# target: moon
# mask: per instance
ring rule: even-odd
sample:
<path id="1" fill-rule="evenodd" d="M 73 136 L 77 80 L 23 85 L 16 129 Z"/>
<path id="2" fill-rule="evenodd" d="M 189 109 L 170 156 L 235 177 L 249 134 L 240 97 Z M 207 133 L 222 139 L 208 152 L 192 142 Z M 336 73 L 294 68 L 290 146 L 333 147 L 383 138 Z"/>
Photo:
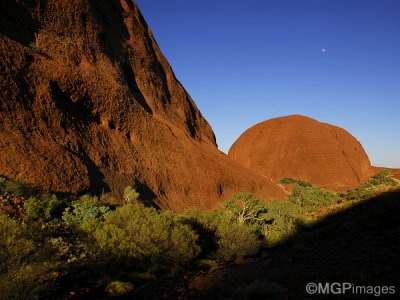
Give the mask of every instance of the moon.
<path id="1" fill-rule="evenodd" d="M 321 48 L 321 52 L 324 53 L 328 52 L 327 51 L 327 49 L 325 48 Z"/>

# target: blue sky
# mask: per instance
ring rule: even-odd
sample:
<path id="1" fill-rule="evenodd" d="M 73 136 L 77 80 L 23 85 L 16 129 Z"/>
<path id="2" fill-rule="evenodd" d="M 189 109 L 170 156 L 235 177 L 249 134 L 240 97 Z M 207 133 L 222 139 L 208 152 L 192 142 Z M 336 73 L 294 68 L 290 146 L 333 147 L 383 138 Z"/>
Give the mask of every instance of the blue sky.
<path id="1" fill-rule="evenodd" d="M 275 117 L 293 114 L 302 114 L 346 129 L 362 143 L 374 165 L 400 168 L 400 0 L 167 0 L 136 0 L 138 5 L 152 30 L 161 49 L 173 68 L 178 79 L 189 92 L 205 117 L 214 129 L 219 147 L 222 151 L 227 152 L 233 142 L 248 128 L 262 121 Z"/>

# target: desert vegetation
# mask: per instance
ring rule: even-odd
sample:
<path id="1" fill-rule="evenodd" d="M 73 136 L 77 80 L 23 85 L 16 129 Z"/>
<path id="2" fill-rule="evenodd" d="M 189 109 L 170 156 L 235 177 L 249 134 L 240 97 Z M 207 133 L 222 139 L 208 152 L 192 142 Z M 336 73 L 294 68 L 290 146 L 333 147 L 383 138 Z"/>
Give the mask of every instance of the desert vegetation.
<path id="1" fill-rule="evenodd" d="M 147 282 L 160 278 L 175 276 L 189 270 L 216 270 L 222 265 L 239 258 L 253 255 L 278 245 L 310 223 L 309 216 L 327 207 L 340 205 L 344 207 L 382 192 L 396 188 L 397 182 L 386 169 L 372 177 L 366 184 L 345 194 L 331 192 L 306 182 L 284 177 L 280 184 L 289 187 L 287 200 L 263 200 L 250 193 L 239 194 L 225 201 L 219 209 L 210 211 L 190 210 L 180 213 L 159 210 L 140 204 L 140 194 L 132 187 L 125 188 L 124 199 L 117 205 L 116 199 L 104 195 L 100 197 L 85 195 L 78 197 L 70 195 L 59 195 L 40 192 L 21 182 L 0 177 L 1 208 L 0 219 L 0 283 L 1 297 L 5 299 L 24 299 L 28 293 L 32 299 L 61 296 L 71 293 L 104 293 L 114 297 L 134 292 Z"/>

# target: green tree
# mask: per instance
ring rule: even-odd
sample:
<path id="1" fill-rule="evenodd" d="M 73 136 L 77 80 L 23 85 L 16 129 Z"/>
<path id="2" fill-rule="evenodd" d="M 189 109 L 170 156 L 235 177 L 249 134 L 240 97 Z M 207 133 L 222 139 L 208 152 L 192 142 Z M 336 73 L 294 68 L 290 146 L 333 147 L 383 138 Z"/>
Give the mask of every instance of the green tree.
<path id="1" fill-rule="evenodd" d="M 125 199 L 127 204 L 133 204 L 140 196 L 140 194 L 131 186 L 127 186 L 124 191 L 124 199 Z"/>
<path id="2" fill-rule="evenodd" d="M 156 269 L 166 269 L 181 266 L 190 262 L 196 258 L 200 252 L 200 248 L 197 243 L 198 236 L 194 230 L 190 226 L 180 222 L 173 213 L 167 212 L 160 212 L 153 208 L 149 208 L 136 204 L 134 205 L 126 205 L 119 207 L 114 211 L 107 214 L 103 222 L 98 222 L 97 226 L 92 226 L 89 232 L 94 238 L 97 244 L 103 251 L 122 259 L 130 259 L 135 261 L 139 265 L 150 267 Z"/>
<path id="3" fill-rule="evenodd" d="M 72 203 L 71 207 L 67 207 L 63 213 L 62 218 L 68 227 L 77 228 L 81 225 L 86 223 L 90 221 L 99 220 L 104 220 L 105 216 L 110 212 L 110 208 L 106 206 L 101 205 L 96 197 L 92 197 L 88 195 L 84 195 L 76 201 Z"/>
<path id="4" fill-rule="evenodd" d="M 48 221 L 53 218 L 60 217 L 62 212 L 66 206 L 66 201 L 58 199 L 56 195 L 48 193 L 44 193 L 34 197 L 30 197 L 29 200 L 24 203 L 25 213 L 25 218 L 28 222 L 32 221 L 36 221 L 41 222 Z"/>
<path id="5" fill-rule="evenodd" d="M 243 193 L 235 196 L 227 201 L 223 206 L 226 210 L 229 217 L 239 224 L 248 224 L 261 223 L 267 219 L 267 209 L 264 204 L 263 200 L 259 199 L 254 195 L 249 193 Z"/>

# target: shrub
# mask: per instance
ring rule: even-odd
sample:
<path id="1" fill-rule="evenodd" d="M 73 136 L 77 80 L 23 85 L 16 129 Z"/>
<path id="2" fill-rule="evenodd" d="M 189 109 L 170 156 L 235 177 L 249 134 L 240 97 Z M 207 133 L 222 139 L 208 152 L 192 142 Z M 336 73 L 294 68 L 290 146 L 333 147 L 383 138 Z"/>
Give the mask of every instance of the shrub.
<path id="1" fill-rule="evenodd" d="M 33 242 L 25 237 L 25 232 L 24 228 L 20 224 L 6 216 L 5 214 L 1 213 L 0 214 L 0 273 L 3 273 L 9 271 L 9 269 L 15 266 L 20 267 L 25 265 L 30 262 L 34 256 L 35 250 L 35 246 Z"/>
<path id="2" fill-rule="evenodd" d="M 7 181 L 8 180 L 4 177 L 0 176 L 0 192 L 3 192 L 4 187 Z"/>
<path id="3" fill-rule="evenodd" d="M 262 223 L 267 218 L 266 214 L 267 210 L 262 200 L 257 198 L 255 195 L 248 193 L 243 193 L 235 196 L 227 201 L 223 206 L 227 213 L 229 218 L 234 222 L 241 224 L 247 224 Z"/>
<path id="4" fill-rule="evenodd" d="M 26 231 L 26 227 L 9 218 L 0 212 L 0 287 L 1 293 L 0 297 L 3 299 L 27 299 L 28 294 L 30 299 L 36 299 L 43 298 L 54 289 L 54 282 L 49 274 L 50 272 L 50 259 L 46 252 L 47 247 L 34 241 Z"/>
<path id="5" fill-rule="evenodd" d="M 305 213 L 309 212 L 314 211 L 325 205 L 327 205 L 335 201 L 340 199 L 339 195 L 324 189 L 317 186 L 304 186 L 296 185 L 292 191 L 288 198 L 289 201 L 295 204 Z"/>
<path id="6" fill-rule="evenodd" d="M 388 170 L 383 170 L 372 177 L 364 184 L 353 190 L 348 191 L 345 197 L 350 200 L 362 200 L 367 199 L 376 195 L 380 192 L 384 191 L 389 189 L 386 187 L 393 187 L 399 184 L 392 176 L 391 172 Z"/>
<path id="7" fill-rule="evenodd" d="M 93 197 L 89 195 L 84 195 L 76 201 L 72 203 L 71 207 L 66 208 L 62 216 L 63 220 L 67 226 L 75 229 L 84 224 L 94 220 L 104 220 L 105 216 L 110 212 L 110 207 L 100 205 L 97 197 Z"/>
<path id="8" fill-rule="evenodd" d="M 268 221 L 263 226 L 263 233 L 266 239 L 269 246 L 273 246 L 282 241 L 283 239 L 291 234 L 295 233 L 297 220 L 302 219 L 301 210 L 297 205 L 292 202 L 288 201 L 276 200 L 270 200 L 268 208 Z"/>
<path id="9" fill-rule="evenodd" d="M 280 182 L 282 185 L 295 184 L 296 184 L 303 187 L 311 187 L 312 185 L 311 183 L 304 181 L 295 179 L 288 177 L 286 177 L 282 179 L 281 178 Z"/>
<path id="10" fill-rule="evenodd" d="M 126 201 L 127 204 L 132 204 L 138 199 L 140 195 L 135 189 L 130 186 L 127 186 L 124 191 L 124 197 Z"/>
<path id="11" fill-rule="evenodd" d="M 215 236 L 217 241 L 218 247 L 215 256 L 217 260 L 224 261 L 228 261 L 237 258 L 245 256 L 252 255 L 256 254 L 259 250 L 261 246 L 261 242 L 256 235 L 256 234 L 251 231 L 251 229 L 246 226 L 225 222 L 221 222 L 217 228 Z"/>
<path id="12" fill-rule="evenodd" d="M 198 236 L 190 226 L 183 223 L 176 219 L 172 213 L 164 212 L 159 212 L 153 208 L 147 208 L 136 204 L 123 206 L 106 215 L 105 221 L 99 223 L 92 229 L 91 233 L 100 248 L 105 252 L 120 258 L 133 260 L 140 264 L 158 269 L 165 269 L 171 267 L 179 267 L 192 261 L 197 257 L 200 252 L 200 248 L 197 244 Z"/>
<path id="13" fill-rule="evenodd" d="M 9 180 L 4 177 L 0 177 L 0 192 L 7 192 L 13 194 L 17 196 L 26 197 L 30 196 L 32 193 L 31 189 L 28 185 L 21 181 L 17 180 Z"/>
<path id="14" fill-rule="evenodd" d="M 112 281 L 106 286 L 105 291 L 111 296 L 123 296 L 129 293 L 129 292 L 133 291 L 134 287 L 132 283 L 128 282 L 116 281 Z"/>
<path id="15" fill-rule="evenodd" d="M 57 199 L 56 195 L 47 193 L 43 193 L 36 197 L 32 197 L 24 203 L 25 213 L 25 218 L 27 222 L 35 221 L 42 222 L 47 221 L 53 218 L 60 217 L 62 212 L 66 206 L 66 201 Z"/>
<path id="16" fill-rule="evenodd" d="M 220 261 L 225 261 L 248 255 L 252 255 L 258 252 L 262 244 L 256 232 L 258 231 L 257 224 L 237 223 L 237 217 L 233 217 L 234 211 L 230 210 L 232 207 L 228 205 L 231 208 L 226 211 L 216 211 L 204 212 L 196 210 L 192 210 L 185 213 L 182 217 L 188 221 L 191 225 L 199 234 L 199 239 L 202 246 L 202 257 L 215 258 Z"/>
<path id="17" fill-rule="evenodd" d="M 355 189 L 350 191 L 346 194 L 346 198 L 350 200 L 360 200 L 367 199 L 374 196 L 377 192 L 375 188 L 369 184 L 367 183 Z"/>
<path id="18" fill-rule="evenodd" d="M 376 186 L 376 185 L 383 184 L 387 185 L 388 186 L 394 186 L 398 184 L 396 180 L 393 179 L 393 177 L 392 173 L 388 170 L 385 169 L 380 172 L 376 173 L 368 182 L 369 183 Z"/>

